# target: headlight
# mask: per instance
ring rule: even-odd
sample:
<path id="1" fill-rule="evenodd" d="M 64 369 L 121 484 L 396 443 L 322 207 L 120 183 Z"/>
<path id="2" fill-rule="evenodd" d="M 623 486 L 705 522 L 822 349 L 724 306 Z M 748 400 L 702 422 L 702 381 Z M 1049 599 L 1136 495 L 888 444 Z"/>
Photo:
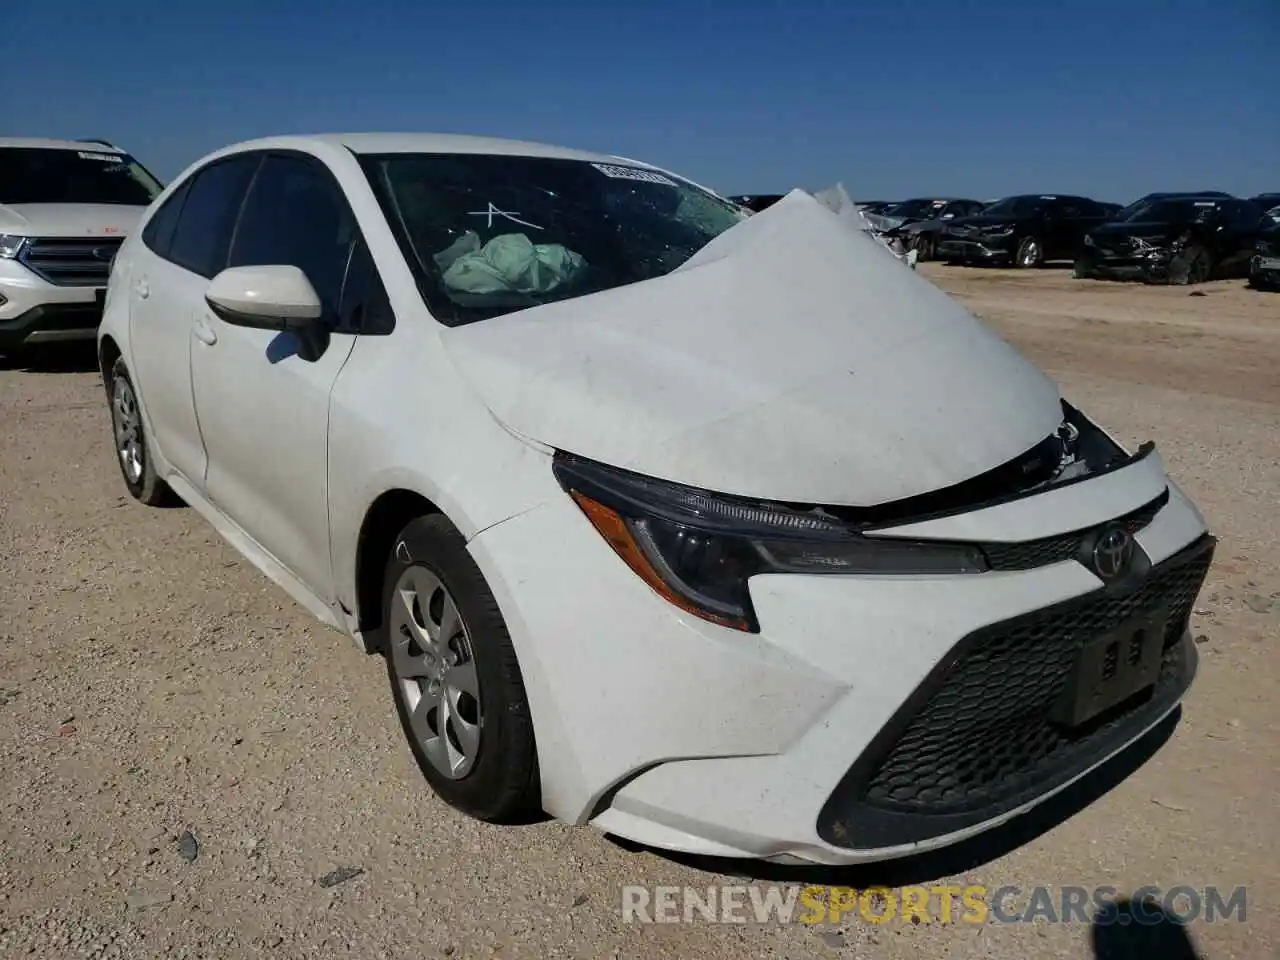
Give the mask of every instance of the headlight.
<path id="1" fill-rule="evenodd" d="M 909 541 L 864 536 L 834 517 L 791 507 L 718 494 L 613 468 L 566 454 L 557 454 L 553 464 L 556 478 L 619 557 L 655 591 L 677 607 L 710 622 L 749 632 L 759 631 L 746 582 L 754 575 L 772 573 L 890 575 L 947 575 L 977 573 L 989 569 L 981 550 L 965 544 Z"/>
<path id="2" fill-rule="evenodd" d="M 27 237 L 21 236 L 4 234 L 0 234 L 0 258 L 5 259 L 12 259 L 17 257 L 27 241 Z"/>
<path id="3" fill-rule="evenodd" d="M 1012 234 L 1015 229 L 1014 225 L 1000 225 L 986 228 L 983 232 L 983 236 L 990 237 L 997 237 L 1006 236 Z"/>

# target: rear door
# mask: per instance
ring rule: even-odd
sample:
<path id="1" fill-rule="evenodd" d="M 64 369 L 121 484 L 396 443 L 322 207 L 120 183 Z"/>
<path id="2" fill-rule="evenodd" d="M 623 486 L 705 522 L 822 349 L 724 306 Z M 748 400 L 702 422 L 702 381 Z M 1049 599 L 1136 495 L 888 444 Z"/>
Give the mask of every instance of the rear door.
<path id="1" fill-rule="evenodd" d="M 165 201 L 142 231 L 142 244 L 130 272 L 130 339 L 131 367 L 154 441 L 162 457 L 197 489 L 203 477 L 205 459 L 193 401 L 190 362 L 193 317 L 207 283 L 225 257 L 236 215 L 257 159 L 242 155 L 214 162 L 198 170 Z"/>

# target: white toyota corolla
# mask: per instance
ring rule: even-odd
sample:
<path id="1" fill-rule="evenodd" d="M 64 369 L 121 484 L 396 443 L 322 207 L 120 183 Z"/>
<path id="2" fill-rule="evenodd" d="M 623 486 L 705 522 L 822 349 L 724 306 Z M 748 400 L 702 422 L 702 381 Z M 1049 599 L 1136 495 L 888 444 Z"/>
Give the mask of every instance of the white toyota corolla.
<path id="1" fill-rule="evenodd" d="M 115 258 L 99 343 L 119 462 L 132 496 L 151 504 L 175 493 L 316 616 L 385 656 L 395 705 L 423 775 L 445 801 L 479 818 L 502 821 L 534 809 L 659 847 L 697 853 L 839 863 L 893 857 L 954 842 L 1002 823 L 1055 793 L 1137 740 L 1178 706 L 1197 669 L 1187 621 L 1215 542 L 1151 445 L 1128 451 L 1061 397 L 1054 383 L 964 309 L 859 229 L 800 190 L 754 217 L 679 175 L 635 161 L 528 143 L 451 136 L 359 134 L 256 140 L 220 150 L 191 165 L 157 198 Z"/>

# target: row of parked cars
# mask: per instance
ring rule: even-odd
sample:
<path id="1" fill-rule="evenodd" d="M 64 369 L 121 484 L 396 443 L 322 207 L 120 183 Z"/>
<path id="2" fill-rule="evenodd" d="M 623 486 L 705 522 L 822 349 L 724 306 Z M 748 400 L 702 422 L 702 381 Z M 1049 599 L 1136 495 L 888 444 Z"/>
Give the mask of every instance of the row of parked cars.
<path id="1" fill-rule="evenodd" d="M 1191 284 L 1213 279 L 1248 277 L 1260 288 L 1280 289 L 1280 192 L 1242 198 L 1218 191 L 1150 193 L 1125 206 L 1070 194 L 1023 194 L 988 201 L 950 197 L 920 197 L 895 202 L 863 201 L 858 204 L 875 235 L 903 251 L 914 251 L 918 260 L 938 259 L 953 263 L 1031 268 L 1050 262 L 1071 262 L 1078 278 L 1131 279 L 1158 283 Z M 757 195 L 734 198 L 754 212 L 768 207 L 781 195 Z"/>

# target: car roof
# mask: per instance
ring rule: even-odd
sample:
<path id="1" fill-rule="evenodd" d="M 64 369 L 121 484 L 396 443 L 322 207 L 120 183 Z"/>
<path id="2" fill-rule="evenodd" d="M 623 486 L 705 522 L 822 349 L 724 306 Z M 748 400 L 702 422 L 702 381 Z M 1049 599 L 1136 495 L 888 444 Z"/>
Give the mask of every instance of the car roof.
<path id="1" fill-rule="evenodd" d="M 653 165 L 618 156 L 537 142 L 473 135 L 421 132 L 364 132 L 360 133 L 329 133 L 261 138 L 228 145 L 220 153 L 259 149 L 281 149 L 323 146 L 344 148 L 356 154 L 433 153 L 454 154 L 481 154 L 570 159 L 602 163 L 622 163 L 649 168 Z"/>
<path id="2" fill-rule="evenodd" d="M 9 148 L 60 149 L 84 151 L 94 147 L 120 152 L 119 148 L 100 140 L 66 140 L 39 138 L 12 138 L 0 137 L 0 149 Z"/>

